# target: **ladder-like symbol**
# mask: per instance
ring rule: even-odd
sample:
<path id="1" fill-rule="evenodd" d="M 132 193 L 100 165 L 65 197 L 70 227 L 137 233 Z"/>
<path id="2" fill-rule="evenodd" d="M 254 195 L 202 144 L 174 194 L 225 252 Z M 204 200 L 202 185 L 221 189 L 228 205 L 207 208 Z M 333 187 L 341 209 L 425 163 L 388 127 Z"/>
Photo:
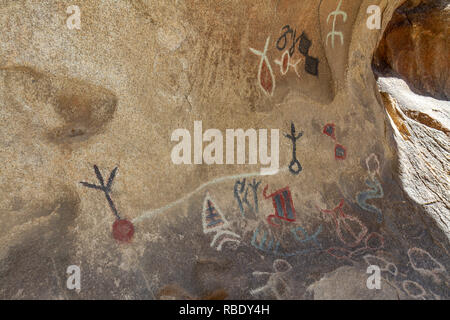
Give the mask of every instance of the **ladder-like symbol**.
<path id="1" fill-rule="evenodd" d="M 273 222 L 274 218 L 291 222 L 296 220 L 296 215 L 295 210 L 292 199 L 291 193 L 289 187 L 286 187 L 275 192 L 269 195 L 267 193 L 268 186 L 267 184 L 263 191 L 263 196 L 267 199 L 272 198 L 273 206 L 275 210 L 275 213 L 267 217 L 267 222 L 271 225 L 279 227 L 280 225 Z"/>

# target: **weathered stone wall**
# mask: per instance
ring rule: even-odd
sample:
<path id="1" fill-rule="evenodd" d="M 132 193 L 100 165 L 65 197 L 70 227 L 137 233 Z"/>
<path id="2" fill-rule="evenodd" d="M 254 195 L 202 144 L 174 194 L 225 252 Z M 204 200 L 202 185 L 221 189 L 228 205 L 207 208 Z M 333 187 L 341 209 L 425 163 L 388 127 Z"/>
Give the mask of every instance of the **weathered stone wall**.
<path id="1" fill-rule="evenodd" d="M 84 1 L 78 5 L 81 11 L 81 29 L 71 29 L 66 26 L 68 1 L 0 1 L 0 186 L 0 298 L 73 299 L 111 298 L 126 299 L 216 298 L 253 299 L 271 298 L 290 299 L 333 298 L 428 299 L 449 298 L 448 190 L 443 189 L 437 216 L 427 213 L 425 206 L 406 192 L 400 164 L 397 128 L 392 125 L 372 70 L 373 56 L 393 15 L 403 0 L 241 1 L 186 0 L 182 1 Z M 187 128 L 194 139 L 194 121 L 202 121 L 203 131 L 214 128 L 225 134 L 226 129 L 280 129 L 280 171 L 273 175 L 260 175 L 260 169 L 266 165 L 173 164 L 171 154 L 176 143 L 170 140 L 175 129 Z M 366 268 L 372 264 L 381 266 L 383 279 L 381 290 L 368 290 Z M 67 266 L 80 265 L 82 280 L 80 291 L 66 289 Z M 368 6 L 379 5 L 382 15 L 381 30 L 367 28 Z M 302 171 L 294 173 L 288 168 L 293 158 L 293 141 L 284 135 L 297 136 L 295 154 Z M 134 234 L 128 229 L 111 229 L 116 221 L 132 222 Z M 97 165 L 106 185 L 100 190 L 88 186 L 100 183 L 93 166 Z M 108 176 L 117 167 L 113 181 L 108 187 Z M 440 216 L 448 217 L 445 223 L 436 222 Z M 275 199 L 285 203 L 277 210 Z M 416 179 L 448 179 L 436 176 Z M 269 216 L 285 214 L 284 220 Z M 441 172 L 449 172 L 447 163 Z"/>
<path id="2" fill-rule="evenodd" d="M 440 1 L 424 1 L 414 4 L 411 0 L 407 2 L 397 10 L 386 30 L 375 56 L 375 66 L 382 72 L 390 71 L 405 78 L 410 85 L 412 90 L 420 94 L 434 97 L 443 100 L 448 100 L 450 96 L 450 83 L 448 75 L 450 57 L 449 42 L 450 30 L 449 26 L 450 18 L 450 8 L 448 8 L 448 1 L 438 0 Z"/>

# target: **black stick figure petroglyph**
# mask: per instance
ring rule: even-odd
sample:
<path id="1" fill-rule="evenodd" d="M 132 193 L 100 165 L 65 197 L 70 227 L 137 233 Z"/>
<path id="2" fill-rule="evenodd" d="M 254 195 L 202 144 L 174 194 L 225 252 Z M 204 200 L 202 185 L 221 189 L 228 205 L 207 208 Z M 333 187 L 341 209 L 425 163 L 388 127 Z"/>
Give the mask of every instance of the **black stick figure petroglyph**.
<path id="1" fill-rule="evenodd" d="M 292 121 L 291 126 L 291 134 L 285 134 L 285 137 L 291 140 L 293 145 L 292 150 L 292 156 L 293 160 L 291 162 L 289 166 L 289 169 L 292 174 L 297 175 L 302 171 L 302 167 L 296 156 L 296 147 L 297 141 L 303 134 L 303 132 L 301 132 L 297 135 L 296 136 L 296 131 L 294 123 Z"/>
<path id="2" fill-rule="evenodd" d="M 113 213 L 116 217 L 117 219 L 121 219 L 116 208 L 110 196 L 111 188 L 112 184 L 117 172 L 117 167 L 112 170 L 108 179 L 106 186 L 105 186 L 103 177 L 97 165 L 94 165 L 94 170 L 100 185 L 97 185 L 85 182 L 80 182 L 83 186 L 94 189 L 103 191 L 110 207 Z"/>
<path id="3" fill-rule="evenodd" d="M 97 185 L 86 182 L 79 182 L 84 186 L 89 188 L 103 191 L 105 195 L 107 201 L 116 219 L 113 225 L 113 237 L 117 240 L 121 242 L 130 242 L 133 236 L 134 232 L 134 228 L 133 223 L 129 221 L 121 218 L 115 205 L 111 198 L 110 194 L 112 185 L 115 177 L 117 173 L 118 167 L 114 168 L 111 172 L 108 179 L 106 186 L 102 175 L 97 165 L 94 165 L 94 169 L 95 173 L 100 185 Z"/>

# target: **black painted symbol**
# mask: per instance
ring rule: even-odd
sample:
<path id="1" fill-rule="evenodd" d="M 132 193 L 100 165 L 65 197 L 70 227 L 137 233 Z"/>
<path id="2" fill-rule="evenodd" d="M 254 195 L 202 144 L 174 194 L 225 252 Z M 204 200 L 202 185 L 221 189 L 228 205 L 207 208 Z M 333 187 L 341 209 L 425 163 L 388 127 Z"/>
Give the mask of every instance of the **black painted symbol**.
<path id="1" fill-rule="evenodd" d="M 94 165 L 94 170 L 100 185 L 97 185 L 85 182 L 79 182 L 84 186 L 89 188 L 103 191 L 105 195 L 107 201 L 116 219 L 112 227 L 112 232 L 113 238 L 120 242 L 124 243 L 128 243 L 132 240 L 134 233 L 134 226 L 132 222 L 126 219 L 122 219 L 119 215 L 117 210 L 110 196 L 111 188 L 118 169 L 117 167 L 112 170 L 109 176 L 107 183 L 105 184 L 103 177 L 97 165 Z"/>
<path id="2" fill-rule="evenodd" d="M 245 178 L 241 181 L 237 180 L 234 187 L 234 196 L 238 203 L 239 208 L 242 215 L 244 218 L 245 214 L 244 204 L 246 204 L 255 215 L 259 212 L 257 191 L 261 181 L 257 181 L 253 178 L 253 182 L 249 182 L 246 188 L 246 180 Z M 251 204 L 248 199 L 248 194 L 249 186 L 252 190 L 253 196 L 253 201 L 254 205 Z"/>
<path id="3" fill-rule="evenodd" d="M 117 167 L 112 170 L 109 177 L 106 185 L 105 185 L 103 177 L 97 165 L 94 165 L 94 170 L 100 185 L 97 185 L 85 182 L 80 182 L 83 186 L 94 189 L 103 191 L 110 207 L 113 213 L 119 221 L 121 219 L 115 206 L 110 196 L 111 189 L 113 181 L 116 175 L 118 169 Z"/>
<path id="4" fill-rule="evenodd" d="M 309 52 L 309 50 L 312 44 L 312 41 L 308 39 L 305 33 L 303 32 L 300 37 L 300 40 L 298 48 L 300 53 L 304 55 L 305 56 L 307 56 Z"/>
<path id="5" fill-rule="evenodd" d="M 289 166 L 289 169 L 292 174 L 297 175 L 302 171 L 302 167 L 296 156 L 296 147 L 297 141 L 303 134 L 303 132 L 301 132 L 297 135 L 296 136 L 296 131 L 294 123 L 292 121 L 291 126 L 291 134 L 285 134 L 285 138 L 286 137 L 292 141 L 292 158 L 293 158 Z"/>
<path id="6" fill-rule="evenodd" d="M 316 58 L 310 56 L 306 56 L 305 61 L 305 71 L 310 74 L 317 76 L 318 74 L 318 68 L 319 60 Z"/>
<path id="7" fill-rule="evenodd" d="M 307 36 L 305 32 L 302 32 L 300 36 L 296 37 L 296 30 L 291 28 L 288 24 L 282 28 L 283 33 L 276 42 L 276 46 L 278 50 L 283 51 L 286 47 L 288 43 L 288 34 L 292 42 L 292 43 L 289 49 L 289 56 L 292 57 L 295 52 L 295 47 L 298 43 L 297 49 L 305 58 L 305 71 L 310 74 L 317 76 L 318 74 L 318 68 L 319 60 L 316 58 L 309 55 L 309 50 L 312 44 L 312 42 Z"/>
<path id="8" fill-rule="evenodd" d="M 285 31 L 279 38 L 276 43 L 277 49 L 281 51 L 284 50 L 287 44 L 287 34 L 291 34 L 291 38 L 292 36 L 293 31 L 288 24 L 281 29 Z M 283 40 L 283 45 L 280 45 L 281 40 Z"/>

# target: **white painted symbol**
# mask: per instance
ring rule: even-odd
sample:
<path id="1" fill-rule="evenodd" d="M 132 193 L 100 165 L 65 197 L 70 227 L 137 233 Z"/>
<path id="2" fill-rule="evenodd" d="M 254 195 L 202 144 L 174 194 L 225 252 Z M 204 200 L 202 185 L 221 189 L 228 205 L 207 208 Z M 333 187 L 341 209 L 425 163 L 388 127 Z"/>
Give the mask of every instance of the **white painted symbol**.
<path id="1" fill-rule="evenodd" d="M 411 297 L 417 299 L 421 299 L 425 300 L 426 298 L 425 297 L 427 294 L 426 290 L 423 287 L 423 286 L 418 283 L 414 281 L 408 280 L 406 280 L 402 282 L 402 284 L 403 290 Z"/>
<path id="2" fill-rule="evenodd" d="M 344 37 L 343 33 L 339 31 L 335 31 L 336 25 L 337 16 L 342 15 L 343 21 L 345 23 L 347 19 L 347 13 L 343 11 L 340 10 L 341 4 L 342 4 L 342 0 L 340 0 L 340 1 L 335 11 L 331 12 L 328 16 L 327 19 L 327 23 L 329 23 L 329 19 L 333 16 L 333 22 L 332 31 L 327 34 L 326 43 L 328 43 L 328 38 L 331 37 L 331 42 L 332 48 L 334 48 L 334 44 L 335 36 L 339 36 L 341 40 L 341 43 L 343 46 L 344 42 Z"/>
<path id="3" fill-rule="evenodd" d="M 290 289 L 285 278 L 285 275 L 292 270 L 292 266 L 286 261 L 281 259 L 276 259 L 273 264 L 273 270 L 276 272 L 263 272 L 257 271 L 253 272 L 253 276 L 269 275 L 269 279 L 265 285 L 259 288 L 254 289 L 249 292 L 253 295 L 263 292 L 270 292 L 279 300 L 286 297 L 290 293 Z M 281 293 L 279 289 L 284 290 Z"/>
<path id="4" fill-rule="evenodd" d="M 297 62 L 293 64 L 290 60 L 289 50 L 287 50 L 282 54 L 281 61 L 277 59 L 275 60 L 275 64 L 279 65 L 280 67 L 280 71 L 282 75 L 286 75 L 290 68 L 292 67 L 299 78 L 300 78 L 300 75 L 297 69 L 297 66 L 302 59 L 300 57 Z"/>
<path id="5" fill-rule="evenodd" d="M 372 178 L 376 176 L 376 175 L 380 176 L 380 164 L 377 156 L 375 156 L 377 155 L 373 153 L 367 158 L 366 159 L 366 166 L 370 177 Z M 372 162 L 372 166 L 371 164 Z M 372 167 L 373 165 L 373 169 Z"/>
<path id="6" fill-rule="evenodd" d="M 229 223 L 209 193 L 207 193 L 204 200 L 202 215 L 202 220 L 203 230 L 205 234 L 213 232 L 216 232 L 211 242 L 210 246 L 213 248 L 217 241 L 218 241 L 217 251 L 221 251 L 223 246 L 225 242 L 234 242 L 238 243 L 241 241 L 235 238 L 240 238 L 240 236 L 232 231 L 226 230 L 229 226 Z M 219 240 L 220 236 L 224 236 L 220 241 Z"/>
<path id="7" fill-rule="evenodd" d="M 439 275 L 446 280 L 447 277 L 446 272 L 447 274 L 446 268 L 426 251 L 420 248 L 415 247 L 408 250 L 408 255 L 412 268 L 416 271 L 423 275 L 431 276 L 436 283 L 440 283 L 442 281 Z"/>

